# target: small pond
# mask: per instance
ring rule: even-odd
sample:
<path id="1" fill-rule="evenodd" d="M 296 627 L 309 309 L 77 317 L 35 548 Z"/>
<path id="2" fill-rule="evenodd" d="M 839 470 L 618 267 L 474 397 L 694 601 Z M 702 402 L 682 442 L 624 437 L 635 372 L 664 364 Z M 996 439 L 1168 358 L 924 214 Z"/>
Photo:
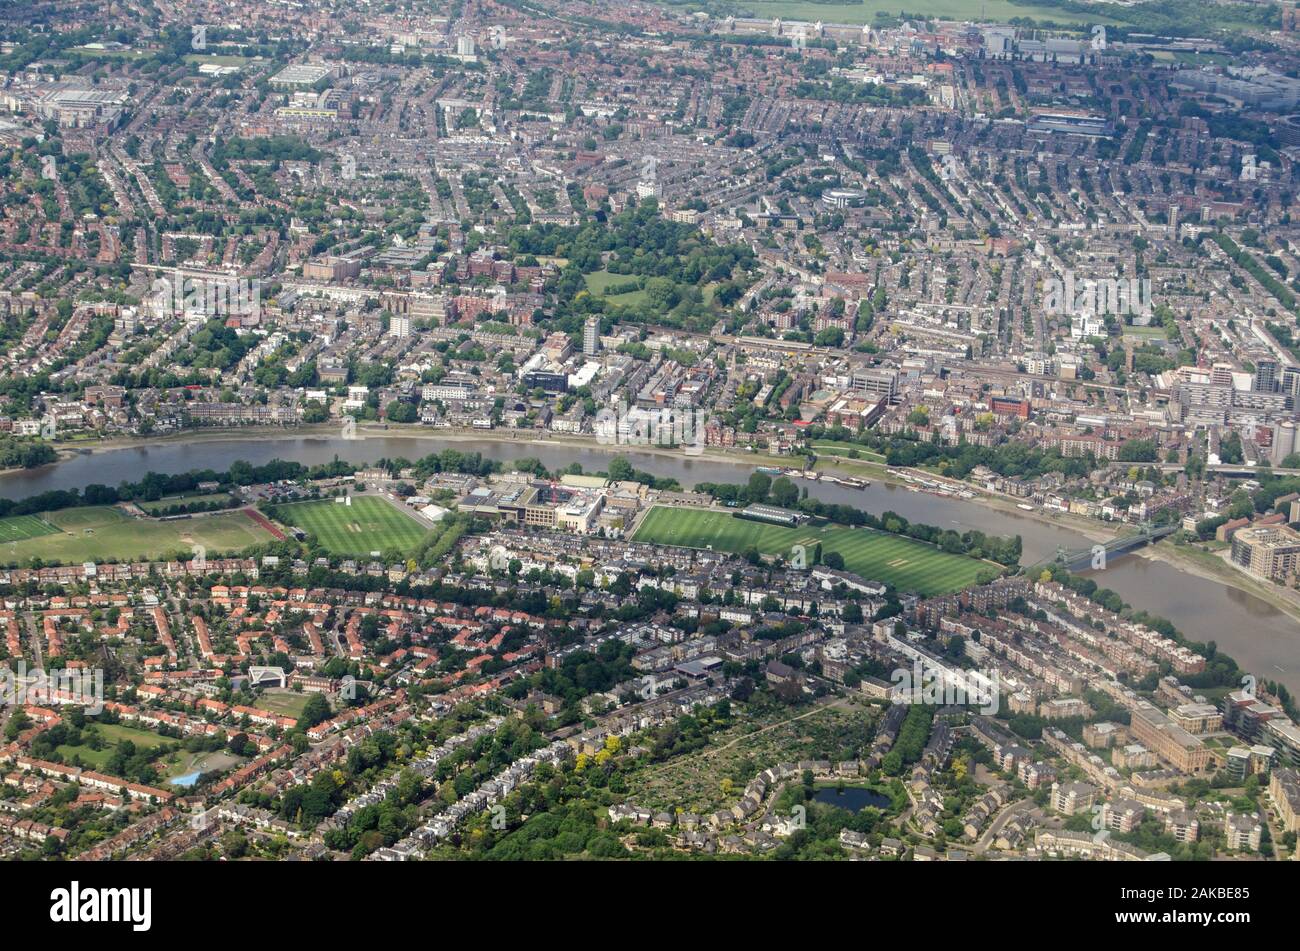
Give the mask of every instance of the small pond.
<path id="1" fill-rule="evenodd" d="M 871 789 L 848 786 L 841 791 L 833 786 L 820 788 L 813 797 L 814 802 L 835 806 L 856 813 L 865 807 L 871 806 L 884 810 L 891 806 L 892 800 L 888 797 Z"/>

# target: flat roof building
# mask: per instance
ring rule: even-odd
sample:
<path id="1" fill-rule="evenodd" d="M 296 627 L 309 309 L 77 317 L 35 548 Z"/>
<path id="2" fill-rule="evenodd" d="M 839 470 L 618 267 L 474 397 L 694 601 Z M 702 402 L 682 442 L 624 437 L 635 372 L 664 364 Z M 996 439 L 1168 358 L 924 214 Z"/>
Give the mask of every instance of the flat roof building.
<path id="1" fill-rule="evenodd" d="M 272 77 L 270 81 L 274 88 L 285 90 L 313 88 L 323 84 L 332 76 L 332 71 L 329 67 L 317 64 L 291 64 Z"/>

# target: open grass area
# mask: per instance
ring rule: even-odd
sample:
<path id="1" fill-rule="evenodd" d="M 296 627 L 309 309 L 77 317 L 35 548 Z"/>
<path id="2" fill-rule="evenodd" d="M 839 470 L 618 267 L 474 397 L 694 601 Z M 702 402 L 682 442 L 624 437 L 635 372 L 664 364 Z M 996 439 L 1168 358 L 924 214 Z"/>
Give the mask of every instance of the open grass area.
<path id="1" fill-rule="evenodd" d="M 102 742 L 100 749 L 94 749 L 87 743 L 73 745 L 65 744 L 56 748 L 67 763 L 76 757 L 84 764 L 101 770 L 106 765 L 118 746 L 124 742 L 129 741 L 139 750 L 149 750 L 157 748 L 167 743 L 179 743 L 179 740 L 171 740 L 149 731 L 120 724 L 94 723 L 87 728 L 96 733 Z"/>
<path id="2" fill-rule="evenodd" d="M 1148 326 L 1123 326 L 1122 331 L 1122 336 L 1136 338 L 1144 340 L 1163 340 L 1167 338 L 1167 332 L 1165 327 L 1159 324 Z"/>
<path id="3" fill-rule="evenodd" d="M 634 306 L 643 303 L 648 300 L 648 296 L 644 290 L 637 290 L 619 294 L 609 295 L 605 299 L 611 303 L 618 306 Z"/>
<path id="4" fill-rule="evenodd" d="M 84 46 L 72 47 L 72 52 L 88 57 L 112 59 L 136 59 L 146 55 L 141 51 L 130 49 L 97 49 Z"/>
<path id="5" fill-rule="evenodd" d="M 828 440 L 814 441 L 811 448 L 819 455 L 835 456 L 847 458 L 861 459 L 865 461 L 884 463 L 886 458 L 881 454 L 855 444 Z"/>
<path id="6" fill-rule="evenodd" d="M 42 518 L 54 528 L 52 532 L 19 540 L 6 539 L 0 543 L 0 563 L 25 564 L 34 557 L 49 563 L 75 564 L 88 561 L 116 561 L 150 560 L 192 551 L 195 545 L 203 545 L 209 557 L 222 553 L 229 553 L 272 540 L 272 535 L 241 511 L 198 516 L 170 521 L 132 518 L 116 507 L 88 506 L 46 513 Z"/>
<path id="7" fill-rule="evenodd" d="M 634 284 L 639 278 L 635 275 L 615 274 L 602 270 L 585 275 L 584 279 L 591 294 L 604 298 L 615 305 L 630 306 L 644 302 L 647 298 L 645 290 L 637 289 L 611 294 L 606 293 L 611 289 Z"/>
<path id="8" fill-rule="evenodd" d="M 107 746 L 97 750 L 86 744 L 73 745 L 63 744 L 56 748 L 65 763 L 78 762 L 84 766 L 99 770 L 103 770 L 113 752 L 113 747 Z"/>
<path id="9" fill-rule="evenodd" d="M 583 275 L 588 289 L 593 295 L 604 295 L 609 288 L 637 282 L 639 278 L 635 275 L 616 274 L 604 269 Z"/>
<path id="10" fill-rule="evenodd" d="M 204 54 L 192 53 L 182 57 L 186 63 L 213 64 L 227 66 L 242 66 L 251 61 L 248 57 L 232 54 Z"/>
<path id="11" fill-rule="evenodd" d="M 154 748 L 168 742 L 175 742 L 150 731 L 120 724 L 100 724 L 95 727 L 101 735 L 115 744 L 130 740 L 138 748 Z"/>
<path id="12" fill-rule="evenodd" d="M 350 506 L 332 499 L 288 504 L 277 508 L 277 518 L 314 536 L 322 546 L 333 554 L 365 556 L 372 552 L 393 549 L 403 552 L 411 550 L 426 535 L 426 529 L 416 520 L 382 498 L 371 496 L 356 496 Z"/>
<path id="13" fill-rule="evenodd" d="M 259 707 L 282 715 L 296 718 L 300 717 L 310 695 L 304 692 L 298 692 L 290 690 L 268 689 L 259 694 L 256 703 Z"/>
<path id="14" fill-rule="evenodd" d="M 0 519 L 0 542 L 9 542 L 25 540 L 55 533 L 59 530 L 38 515 L 20 515 Z"/>
<path id="15" fill-rule="evenodd" d="M 1178 63 L 1195 66 L 1223 66 L 1232 65 L 1232 59 L 1231 55 L 1209 52 L 1175 51 L 1169 54 L 1169 58 Z M 1155 56 L 1158 61 L 1163 57 Z"/>
<path id="16" fill-rule="evenodd" d="M 839 477 L 852 476 L 869 480 L 874 479 L 884 479 L 889 474 L 879 467 L 883 464 L 863 459 L 851 459 L 844 456 L 820 455 L 813 467 L 815 471 L 822 472 Z"/>
<path id="17" fill-rule="evenodd" d="M 950 554 L 917 540 L 856 527 L 835 524 L 807 525 L 792 528 L 744 519 L 722 512 L 656 506 L 647 515 L 634 536 L 636 541 L 740 553 L 752 547 L 763 554 L 781 556 L 789 560 L 795 545 L 803 545 L 810 557 L 815 544 L 821 543 L 823 554 L 836 551 L 844 558 L 845 569 L 868 579 L 889 583 L 901 590 L 929 596 L 957 591 L 973 584 L 981 571 L 995 566 L 963 555 Z"/>

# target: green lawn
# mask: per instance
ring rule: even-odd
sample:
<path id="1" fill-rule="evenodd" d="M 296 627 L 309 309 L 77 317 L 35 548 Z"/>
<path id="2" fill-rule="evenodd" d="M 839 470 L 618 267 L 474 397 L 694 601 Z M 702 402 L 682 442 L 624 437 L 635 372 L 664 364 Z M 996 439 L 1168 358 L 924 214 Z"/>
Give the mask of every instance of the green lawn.
<path id="1" fill-rule="evenodd" d="M 0 535 L 0 563 L 24 564 L 34 557 L 49 563 L 76 564 L 87 561 L 118 561 L 149 560 L 192 552 L 196 545 L 204 546 L 208 556 L 239 551 L 250 546 L 272 540 L 272 535 L 241 511 L 199 516 L 171 521 L 132 518 L 116 507 L 91 506 L 66 509 L 44 514 L 53 531 L 23 540 Z"/>
<path id="2" fill-rule="evenodd" d="M 180 744 L 180 740 L 171 740 L 146 730 L 119 724 L 93 723 L 88 728 L 98 734 L 103 741 L 102 749 L 95 750 L 86 744 L 72 745 L 65 744 L 56 748 L 66 762 L 70 762 L 75 755 L 84 764 L 101 770 L 105 766 L 118 746 L 125 741 L 131 741 L 137 749 L 154 749 L 168 743 Z"/>
<path id="3" fill-rule="evenodd" d="M 1196 66 L 1209 65 L 1232 65 L 1231 55 L 1208 52 L 1203 53 L 1199 52 L 1175 51 L 1169 57 L 1178 63 Z"/>
<path id="4" fill-rule="evenodd" d="M 618 274 L 612 273 L 607 270 L 600 270 L 584 275 L 584 280 L 589 291 L 595 295 L 603 295 L 610 287 L 638 282 L 638 276 L 629 274 Z"/>
<path id="5" fill-rule="evenodd" d="M 780 555 L 789 560 L 795 545 L 803 545 L 810 557 L 813 547 L 820 541 L 823 553 L 838 552 L 844 559 L 846 569 L 867 579 L 889 583 L 899 589 L 929 596 L 953 592 L 973 584 L 981 571 L 994 568 L 992 564 L 962 555 L 949 554 L 918 540 L 839 524 L 807 525 L 791 528 L 738 518 L 729 513 L 657 506 L 649 512 L 633 537 L 637 541 L 741 553 L 752 546 L 765 555 Z"/>
<path id="6" fill-rule="evenodd" d="M 880 471 L 879 464 L 864 459 L 858 460 L 850 459 L 845 456 L 823 455 L 818 457 L 814 469 L 819 472 L 839 477 L 852 476 L 867 479 L 882 478 L 885 474 Z"/>
<path id="7" fill-rule="evenodd" d="M 269 689 L 259 694 L 255 702 L 256 706 L 282 715 L 297 718 L 301 715 L 310 695 L 304 692 L 298 692 L 290 690 Z"/>
<path id="8" fill-rule="evenodd" d="M 184 61 L 188 63 L 209 64 L 216 64 L 226 66 L 242 66 L 251 60 L 247 57 L 231 54 L 204 54 L 192 53 L 184 56 Z"/>
<path id="9" fill-rule="evenodd" d="M 1164 326 L 1156 324 L 1148 326 L 1126 326 L 1122 327 L 1122 336 L 1138 338 L 1163 339 L 1167 338 L 1167 332 Z"/>
<path id="10" fill-rule="evenodd" d="M 101 735 L 115 743 L 119 743 L 129 740 L 135 744 L 137 748 L 153 748 L 168 742 L 175 742 L 150 731 L 143 729 L 120 724 L 99 724 L 95 726 Z"/>
<path id="11" fill-rule="evenodd" d="M 72 48 L 71 52 L 90 57 L 101 58 L 126 59 L 135 59 L 145 55 L 142 51 L 130 49 L 123 50 L 107 49 L 93 49 L 82 46 Z"/>
<path id="12" fill-rule="evenodd" d="M 98 751 L 85 744 L 75 745 L 63 744 L 55 748 L 65 763 L 72 763 L 77 760 L 83 766 L 99 770 L 103 770 L 113 752 L 113 746 L 105 746 Z"/>
<path id="13" fill-rule="evenodd" d="M 426 535 L 426 529 L 417 521 L 384 499 L 373 496 L 356 496 L 350 506 L 332 499 L 288 504 L 277 507 L 276 516 L 280 521 L 313 535 L 322 546 L 333 554 L 365 556 L 372 552 L 393 549 L 403 552 L 411 550 Z"/>
<path id="14" fill-rule="evenodd" d="M 0 519 L 0 542 L 9 542 L 20 541 L 54 533 L 59 530 L 37 515 L 20 515 Z"/>
<path id="15" fill-rule="evenodd" d="M 608 302 L 617 306 L 635 306 L 643 303 L 648 300 L 648 294 L 643 290 L 638 290 L 625 293 L 610 295 L 605 298 Z"/>
<path id="16" fill-rule="evenodd" d="M 826 440 L 812 442 L 812 449 L 819 455 L 849 457 L 851 452 L 856 452 L 855 458 L 873 462 L 885 463 L 885 457 L 879 453 L 853 443 Z"/>
<path id="17" fill-rule="evenodd" d="M 645 291 L 640 288 L 620 293 L 607 294 L 608 289 L 624 285 L 629 285 L 639 280 L 637 275 L 616 274 L 601 270 L 583 276 L 590 293 L 596 296 L 603 297 L 611 303 L 620 306 L 632 306 L 643 302 L 648 299 Z"/>

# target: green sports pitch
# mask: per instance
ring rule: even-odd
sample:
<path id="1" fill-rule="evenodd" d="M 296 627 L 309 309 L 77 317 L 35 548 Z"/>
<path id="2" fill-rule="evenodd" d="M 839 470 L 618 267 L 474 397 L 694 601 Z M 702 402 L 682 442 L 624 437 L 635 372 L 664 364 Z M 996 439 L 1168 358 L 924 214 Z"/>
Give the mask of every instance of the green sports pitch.
<path id="1" fill-rule="evenodd" d="M 994 564 L 969 557 L 944 552 L 922 541 L 863 528 L 836 524 L 804 525 L 792 528 L 739 518 L 724 512 L 657 506 L 649 511 L 633 537 L 637 541 L 738 553 L 753 547 L 763 554 L 790 558 L 794 545 L 803 545 L 810 555 L 814 546 L 820 542 L 823 554 L 837 551 L 844 559 L 845 569 L 868 579 L 888 583 L 900 590 L 930 596 L 953 592 L 974 584 L 981 572 L 998 568 Z"/>
<path id="2" fill-rule="evenodd" d="M 426 534 L 426 529 L 417 521 L 386 500 L 375 496 L 355 496 L 350 505 L 333 499 L 285 504 L 276 508 L 277 520 L 313 535 L 321 546 L 333 554 L 342 555 L 366 556 L 375 551 L 396 550 L 405 553 L 413 549 Z"/>
<path id="3" fill-rule="evenodd" d="M 210 557 L 238 551 L 273 539 L 272 534 L 240 510 L 169 521 L 132 517 L 115 506 L 82 506 L 48 512 L 40 516 L 13 516 L 0 519 L 0 564 L 24 565 L 37 558 L 48 564 L 78 564 L 88 561 L 128 561 L 189 556 L 196 546 L 203 546 Z"/>
<path id="4" fill-rule="evenodd" d="M 0 543 L 16 542 L 39 537 L 45 535 L 57 533 L 59 529 L 37 515 L 20 515 L 0 518 Z"/>

